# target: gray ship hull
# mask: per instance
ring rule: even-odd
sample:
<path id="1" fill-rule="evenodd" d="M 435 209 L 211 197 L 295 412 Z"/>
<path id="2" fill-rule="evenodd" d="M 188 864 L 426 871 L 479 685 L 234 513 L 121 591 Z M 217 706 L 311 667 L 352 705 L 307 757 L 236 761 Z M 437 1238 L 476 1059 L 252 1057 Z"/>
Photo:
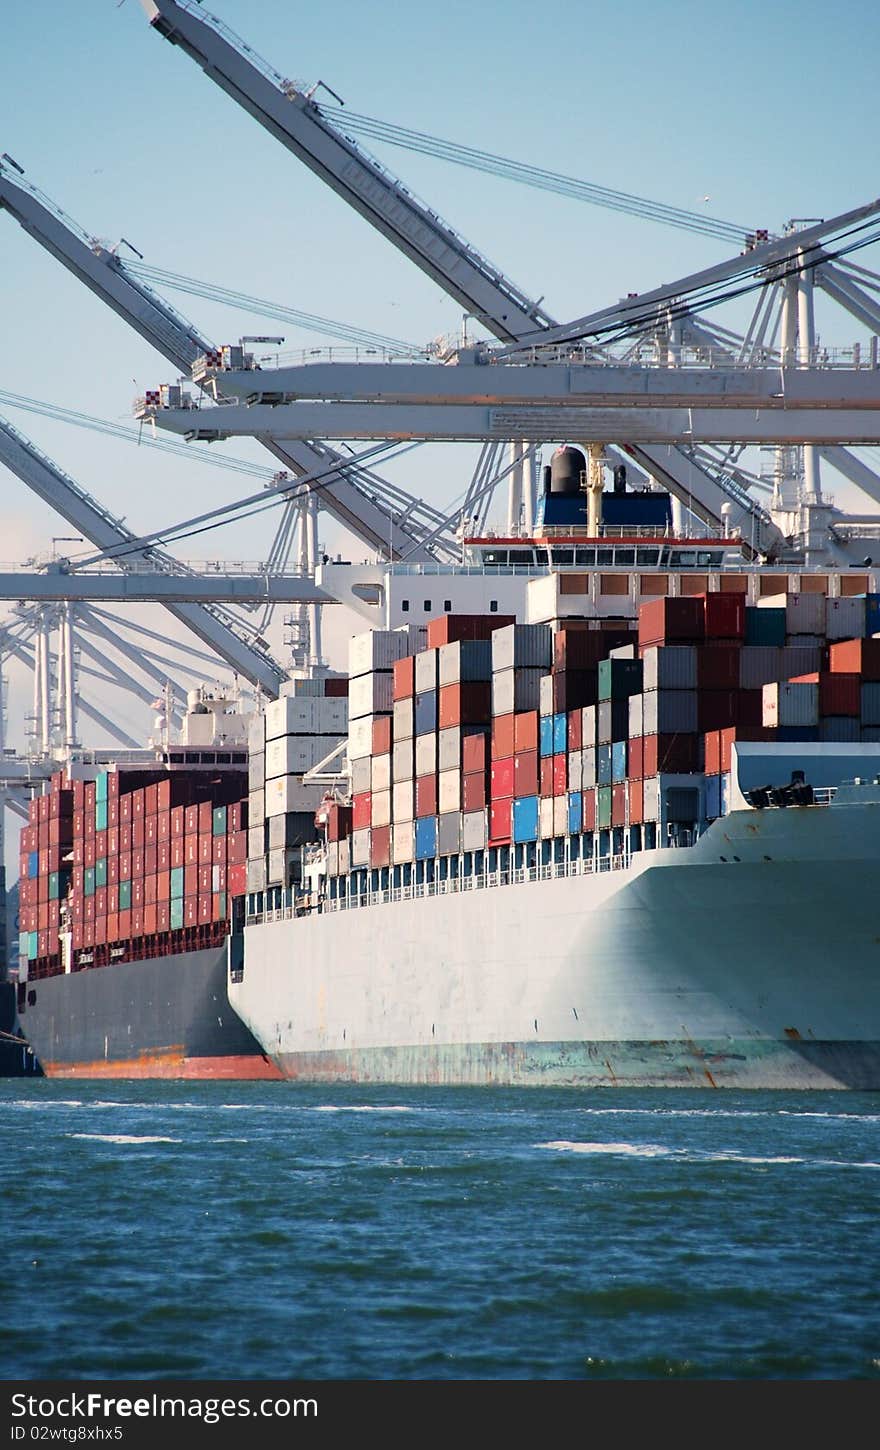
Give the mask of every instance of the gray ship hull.
<path id="1" fill-rule="evenodd" d="M 736 812 L 713 825 L 691 848 L 640 853 L 626 869 L 491 886 L 247 926 L 244 975 L 229 987 L 232 1004 L 285 1076 L 304 1080 L 401 1083 L 840 1089 L 880 1089 L 880 910 L 876 896 L 880 853 L 880 805 Z"/>

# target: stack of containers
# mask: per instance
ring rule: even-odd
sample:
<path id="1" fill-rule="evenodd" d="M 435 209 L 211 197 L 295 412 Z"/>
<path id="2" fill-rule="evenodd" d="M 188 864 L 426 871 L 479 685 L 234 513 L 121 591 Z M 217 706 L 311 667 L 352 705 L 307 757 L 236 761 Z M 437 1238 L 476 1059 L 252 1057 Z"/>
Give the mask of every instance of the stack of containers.
<path id="1" fill-rule="evenodd" d="M 439 855 L 453 855 L 464 849 L 481 849 L 480 845 L 464 847 L 465 817 L 483 816 L 487 804 L 490 760 L 492 672 L 492 644 L 490 638 L 469 638 L 447 642 L 437 648 L 438 693 L 436 752 L 437 762 L 437 849 Z M 468 822 L 467 839 L 473 842 L 480 834 L 472 818 Z M 416 762 L 418 767 L 418 738 L 416 744 Z"/>
<path id="2" fill-rule="evenodd" d="M 553 663 L 553 638 L 550 626 L 545 624 L 512 624 L 494 631 L 492 637 L 492 729 L 488 841 L 490 845 L 511 843 L 513 828 L 513 802 L 515 791 L 516 717 L 521 714 L 535 715 L 540 709 L 541 679 Z M 539 807 L 521 807 L 517 815 Z"/>
<path id="3" fill-rule="evenodd" d="M 30 800 L 28 811 L 28 824 L 21 832 L 19 843 L 19 951 L 24 967 L 23 977 L 46 975 L 58 969 L 60 960 L 59 933 L 61 918 L 61 904 L 67 896 L 71 877 L 73 837 L 73 792 L 61 773 L 56 772 L 50 779 L 48 793 Z"/>
<path id="4" fill-rule="evenodd" d="M 856 676 L 859 681 L 859 706 L 860 740 L 864 742 L 875 742 L 880 740 L 880 637 L 862 637 L 829 643 L 828 668 L 831 673 L 846 676 Z"/>
<path id="5" fill-rule="evenodd" d="M 298 866 L 300 847 L 314 838 L 314 816 L 323 794 L 323 786 L 304 783 L 301 777 L 345 741 L 348 721 L 349 697 L 336 694 L 331 696 L 283 695 L 266 706 L 264 717 L 265 739 L 265 832 L 266 886 L 290 886 Z"/>
<path id="6" fill-rule="evenodd" d="M 391 782 L 382 766 L 377 767 L 376 840 L 373 844 L 372 760 L 375 732 L 377 745 L 387 744 L 388 750 L 375 752 L 384 756 L 390 754 L 390 725 L 394 709 L 394 665 L 410 651 L 410 630 L 367 631 L 351 637 L 349 644 L 349 708 L 348 749 L 353 809 L 349 867 L 369 867 L 374 844 L 376 857 L 381 856 L 390 840 L 391 800 Z"/>

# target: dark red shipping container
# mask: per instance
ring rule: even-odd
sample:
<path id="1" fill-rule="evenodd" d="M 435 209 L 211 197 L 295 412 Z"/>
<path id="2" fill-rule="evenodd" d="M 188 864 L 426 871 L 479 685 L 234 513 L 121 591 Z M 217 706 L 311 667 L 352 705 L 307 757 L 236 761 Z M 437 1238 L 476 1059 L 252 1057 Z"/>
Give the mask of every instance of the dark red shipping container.
<path id="1" fill-rule="evenodd" d="M 517 797 L 533 796 L 539 794 L 539 756 L 537 750 L 529 750 L 517 754 L 514 758 L 514 773 L 515 793 Z"/>
<path id="2" fill-rule="evenodd" d="M 623 826 L 626 822 L 627 796 L 627 783 L 612 784 L 611 815 L 612 826 Z"/>
<path id="3" fill-rule="evenodd" d="M 487 733 L 481 731 L 467 734 L 462 737 L 462 772 L 467 775 L 479 772 L 486 773 L 489 765 L 489 757 Z"/>
<path id="4" fill-rule="evenodd" d="M 554 796 L 554 780 L 553 757 L 545 756 L 540 758 L 539 771 L 539 794 L 545 798 Z"/>
<path id="5" fill-rule="evenodd" d="M 826 671 L 791 678 L 793 683 L 818 683 L 819 713 L 821 717 L 858 717 L 861 712 L 861 679 L 858 674 Z"/>
<path id="6" fill-rule="evenodd" d="M 568 786 L 567 756 L 563 753 L 552 756 L 553 776 L 553 796 L 560 796 L 566 793 Z"/>
<path id="7" fill-rule="evenodd" d="M 630 779 L 642 779 L 644 774 L 644 737 L 636 737 L 629 740 L 628 753 L 628 775 Z"/>
<path id="8" fill-rule="evenodd" d="M 372 827 L 370 838 L 370 866 L 374 869 L 381 869 L 391 866 L 391 826 Z"/>
<path id="9" fill-rule="evenodd" d="M 705 634 L 707 639 L 742 640 L 745 635 L 745 617 L 746 600 L 743 593 L 709 592 L 697 597 L 703 601 Z"/>
<path id="10" fill-rule="evenodd" d="M 698 596 L 678 597 L 660 596 L 640 604 L 638 622 L 638 641 L 640 647 L 669 643 L 701 643 L 705 636 L 705 613 L 702 599 Z"/>
<path id="11" fill-rule="evenodd" d="M 663 772 L 676 773 L 688 773 L 699 770 L 700 738 L 697 734 L 680 733 L 672 734 L 644 736 L 643 773 L 644 778 L 649 778 Z"/>
<path id="12" fill-rule="evenodd" d="M 471 812 L 482 810 L 487 802 L 486 775 L 484 770 L 478 770 L 477 772 L 464 774 L 462 781 L 462 811 Z"/>
<path id="13" fill-rule="evenodd" d="M 582 711 L 574 710 L 568 715 L 567 730 L 567 743 L 569 751 L 576 751 L 582 749 Z"/>
<path id="14" fill-rule="evenodd" d="M 437 814 L 437 778 L 435 774 L 417 777 L 415 783 L 414 801 L 415 817 L 420 818 Z"/>
<path id="15" fill-rule="evenodd" d="M 441 686 L 438 692 L 438 728 L 443 729 L 468 724 L 488 724 L 491 719 L 491 681 L 475 681 Z"/>
<path id="16" fill-rule="evenodd" d="M 725 643 L 717 643 L 712 645 L 708 644 L 697 648 L 697 681 L 698 689 L 711 691 L 720 690 L 735 690 L 739 688 L 740 665 L 740 647 Z M 740 596 L 717 595 L 721 598 L 729 598 L 736 601 Z"/>
<path id="17" fill-rule="evenodd" d="M 427 647 L 430 649 L 461 640 L 489 640 L 494 630 L 515 622 L 515 616 L 454 614 L 448 612 L 427 622 Z"/>

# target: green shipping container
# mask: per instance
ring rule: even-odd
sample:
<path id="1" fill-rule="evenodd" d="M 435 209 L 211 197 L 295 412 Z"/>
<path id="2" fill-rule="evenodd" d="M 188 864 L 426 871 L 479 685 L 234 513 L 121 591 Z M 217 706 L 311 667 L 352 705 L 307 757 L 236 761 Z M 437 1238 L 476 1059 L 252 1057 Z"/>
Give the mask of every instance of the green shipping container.
<path id="1" fill-rule="evenodd" d="M 96 831 L 102 831 L 107 829 L 108 819 L 108 804 L 106 800 L 96 800 L 95 811 L 95 821 Z"/>
<path id="2" fill-rule="evenodd" d="M 227 806 L 215 807 L 212 816 L 212 830 L 213 836 L 222 836 L 226 834 L 227 826 Z"/>
<path id="3" fill-rule="evenodd" d="M 38 954 L 38 934 L 35 930 L 25 934 L 26 954 L 29 960 L 35 960 Z"/>
<path id="4" fill-rule="evenodd" d="M 118 910 L 127 910 L 131 908 L 132 884 L 130 880 L 126 880 L 118 883 Z"/>
<path id="5" fill-rule="evenodd" d="M 86 867 L 83 874 L 84 884 L 84 893 L 87 897 L 93 895 L 95 891 L 95 867 Z"/>
<path id="6" fill-rule="evenodd" d="M 642 660 L 618 659 L 600 660 L 598 668 L 598 697 L 600 701 L 625 699 L 640 692 L 642 688 Z"/>
<path id="7" fill-rule="evenodd" d="M 597 828 L 602 829 L 610 828 L 611 824 L 612 802 L 612 788 L 608 786 L 599 786 L 597 790 Z"/>
<path id="8" fill-rule="evenodd" d="M 747 606 L 745 610 L 745 645 L 784 646 L 786 642 L 786 607 L 763 607 Z"/>
<path id="9" fill-rule="evenodd" d="M 170 895 L 173 900 L 178 898 L 182 899 L 184 894 L 184 869 L 183 866 L 172 868 L 170 874 Z"/>
<path id="10" fill-rule="evenodd" d="M 183 898 L 172 899 L 170 903 L 170 928 L 174 930 L 183 928 L 183 917 L 184 913 Z"/>
<path id="11" fill-rule="evenodd" d="M 48 878 L 48 900 L 57 900 L 59 897 L 59 872 L 50 872 Z"/>
<path id="12" fill-rule="evenodd" d="M 108 798 L 108 777 L 107 772 L 101 772 L 96 779 L 96 801 L 106 801 Z"/>
<path id="13" fill-rule="evenodd" d="M 220 892 L 219 897 L 220 915 L 221 919 L 225 919 L 227 915 L 227 894 L 224 892 Z"/>
<path id="14" fill-rule="evenodd" d="M 107 885 L 107 857 L 96 859 L 95 866 L 95 884 L 96 888 Z"/>

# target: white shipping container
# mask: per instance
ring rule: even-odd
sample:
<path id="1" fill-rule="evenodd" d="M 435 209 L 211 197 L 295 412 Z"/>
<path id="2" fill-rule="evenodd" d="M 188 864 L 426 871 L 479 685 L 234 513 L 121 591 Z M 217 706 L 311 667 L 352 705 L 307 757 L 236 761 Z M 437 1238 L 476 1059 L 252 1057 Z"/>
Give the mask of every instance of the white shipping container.
<path id="1" fill-rule="evenodd" d="M 830 641 L 864 637 L 866 618 L 866 601 L 864 596 L 854 596 L 826 600 L 826 636 Z"/>
<path id="2" fill-rule="evenodd" d="M 463 813 L 462 818 L 462 850 L 468 852 L 485 849 L 487 838 L 487 823 L 485 810 Z"/>
<path id="3" fill-rule="evenodd" d="M 697 691 L 677 689 L 673 690 L 659 689 L 645 692 L 643 696 L 643 734 L 648 735 L 663 733 L 694 733 L 698 727 Z"/>
<path id="4" fill-rule="evenodd" d="M 341 744 L 343 737 L 335 738 L 328 736 L 303 736 L 289 735 L 266 741 L 266 783 L 275 777 L 306 772 L 313 768 L 329 754 L 335 745 Z"/>
<path id="5" fill-rule="evenodd" d="M 393 737 L 396 742 L 413 736 L 415 732 L 414 727 L 414 700 L 412 696 L 393 702 Z"/>
<path id="6" fill-rule="evenodd" d="M 568 799 L 567 795 L 553 797 L 553 834 L 558 837 L 568 835 Z"/>
<path id="7" fill-rule="evenodd" d="M 327 846 L 327 865 L 328 875 L 334 877 L 339 875 L 339 842 L 329 842 Z"/>
<path id="8" fill-rule="evenodd" d="M 640 738 L 644 733 L 644 698 L 642 694 L 636 694 L 629 697 L 628 706 L 629 710 L 628 721 L 628 735 L 630 739 Z"/>
<path id="9" fill-rule="evenodd" d="M 643 779 L 643 814 L 645 822 L 660 822 L 660 776 L 654 776 Z"/>
<path id="10" fill-rule="evenodd" d="M 780 607 L 784 604 L 786 612 L 786 636 L 799 635 L 813 635 L 823 638 L 826 624 L 826 595 L 819 593 L 789 593 L 785 595 L 768 596 L 758 600 L 759 607 Z"/>
<path id="11" fill-rule="evenodd" d="M 371 764 L 370 784 L 364 788 L 374 791 L 390 789 L 392 782 L 392 757 L 390 753 L 371 757 Z"/>
<path id="12" fill-rule="evenodd" d="M 767 726 L 802 726 L 807 727 L 817 725 L 819 719 L 818 702 L 819 688 L 818 683 L 774 682 L 763 686 L 762 711 L 762 725 Z"/>
<path id="13" fill-rule="evenodd" d="M 554 714 L 554 681 L 551 673 L 541 675 L 539 691 L 539 713 L 543 716 L 548 716 Z"/>
<path id="14" fill-rule="evenodd" d="M 349 716 L 352 719 L 379 713 L 391 713 L 393 706 L 393 674 L 389 671 L 372 671 L 350 679 L 348 704 Z"/>
<path id="15" fill-rule="evenodd" d="M 368 716 L 350 722 L 348 730 L 348 740 L 347 753 L 350 762 L 363 757 L 369 757 L 372 752 L 372 730 L 374 717 Z"/>
<path id="16" fill-rule="evenodd" d="M 414 672 L 416 694 L 437 689 L 438 679 L 438 648 L 424 649 L 415 655 Z"/>
<path id="17" fill-rule="evenodd" d="M 356 759 L 350 762 L 349 774 L 351 794 L 363 794 L 373 789 L 372 772 L 372 761 L 370 756 Z"/>
<path id="18" fill-rule="evenodd" d="M 568 764 L 568 776 L 569 790 L 582 790 L 583 772 L 583 754 L 582 750 L 569 751 Z"/>
<path id="19" fill-rule="evenodd" d="M 539 801 L 539 832 L 542 840 L 549 840 L 553 838 L 554 832 L 554 797 L 541 797 Z"/>
<path id="20" fill-rule="evenodd" d="M 582 789 L 587 790 L 597 786 L 596 746 L 585 746 L 581 752 L 582 760 Z"/>
<path id="21" fill-rule="evenodd" d="M 461 768 L 462 739 L 462 731 L 460 726 L 454 726 L 441 730 L 438 734 L 437 767 L 439 771 Z"/>
<path id="22" fill-rule="evenodd" d="M 457 641 L 440 647 L 438 651 L 438 681 L 440 686 L 471 681 L 487 681 L 491 678 L 492 668 L 492 648 L 490 639 L 485 641 Z"/>
<path id="23" fill-rule="evenodd" d="M 594 747 L 597 742 L 597 705 L 582 706 L 582 748 Z"/>
<path id="24" fill-rule="evenodd" d="M 392 816 L 396 830 L 397 824 L 414 820 L 414 783 L 411 779 L 394 783 L 392 790 Z"/>
<path id="25" fill-rule="evenodd" d="M 378 791 L 373 791 L 371 797 L 371 825 L 375 827 L 383 827 L 391 824 L 392 797 L 391 788 Z"/>
<path id="26" fill-rule="evenodd" d="M 653 646 L 644 650 L 642 657 L 643 669 L 643 690 L 670 689 L 697 689 L 697 653 L 695 645 L 680 646 Z"/>
<path id="27" fill-rule="evenodd" d="M 457 811 L 438 815 L 437 822 L 437 856 L 444 856 L 457 855 L 461 849 L 461 816 Z"/>
<path id="28" fill-rule="evenodd" d="M 369 865 L 370 833 L 370 828 L 363 828 L 352 832 L 350 839 L 350 860 L 352 868 Z"/>
<path id="29" fill-rule="evenodd" d="M 437 772 L 437 735 L 433 733 L 415 736 L 415 773 L 417 777 L 430 775 Z"/>
<path id="30" fill-rule="evenodd" d="M 266 736 L 265 717 L 263 713 L 254 713 L 248 717 L 248 748 L 250 752 L 259 752 L 263 750 Z"/>
<path id="31" fill-rule="evenodd" d="M 251 893 L 265 891 L 267 883 L 267 869 L 265 856 L 247 861 L 246 877 L 247 891 Z"/>
<path id="32" fill-rule="evenodd" d="M 305 734 L 314 733 L 316 729 L 315 698 L 282 696 L 267 703 L 265 710 L 265 737 L 267 741 L 290 734 Z"/>
<path id="33" fill-rule="evenodd" d="M 267 782 L 265 796 L 266 817 L 272 817 L 284 814 L 317 811 L 324 794 L 324 786 L 317 784 L 304 784 L 299 777 L 287 775 L 279 777 Z"/>
<path id="34" fill-rule="evenodd" d="M 253 827 L 263 820 L 265 816 L 265 787 L 250 791 L 248 797 L 248 816 L 249 826 Z"/>
<path id="35" fill-rule="evenodd" d="M 411 652 L 408 630 L 390 631 L 370 630 L 350 637 L 348 655 L 348 672 L 351 684 L 352 678 L 377 670 L 391 670 L 395 662 Z"/>
<path id="36" fill-rule="evenodd" d="M 553 647 L 552 630 L 548 624 L 512 624 L 492 631 L 492 673 L 516 668 L 549 669 L 553 661 Z M 537 701 L 534 706 L 525 708 L 537 708 Z"/>
<path id="37" fill-rule="evenodd" d="M 458 769 L 439 773 L 438 780 L 438 813 L 458 812 L 461 808 L 461 775 Z"/>
<path id="38" fill-rule="evenodd" d="M 492 705 L 493 715 L 498 716 L 520 711 L 538 710 L 540 701 L 540 686 L 543 670 L 539 668 L 507 668 L 492 673 Z M 495 633 L 505 632 L 501 630 Z"/>
<path id="39" fill-rule="evenodd" d="M 414 754 L 412 737 L 394 742 L 392 749 L 392 782 L 396 783 L 413 779 L 414 772 Z"/>
<path id="40" fill-rule="evenodd" d="M 414 861 L 414 827 L 411 821 L 407 823 L 395 824 L 392 834 L 392 853 L 391 858 L 393 864 L 404 864 Z"/>
<path id="41" fill-rule="evenodd" d="M 338 854 L 339 874 L 343 875 L 348 874 L 350 867 L 350 839 L 348 837 L 338 842 Z"/>

